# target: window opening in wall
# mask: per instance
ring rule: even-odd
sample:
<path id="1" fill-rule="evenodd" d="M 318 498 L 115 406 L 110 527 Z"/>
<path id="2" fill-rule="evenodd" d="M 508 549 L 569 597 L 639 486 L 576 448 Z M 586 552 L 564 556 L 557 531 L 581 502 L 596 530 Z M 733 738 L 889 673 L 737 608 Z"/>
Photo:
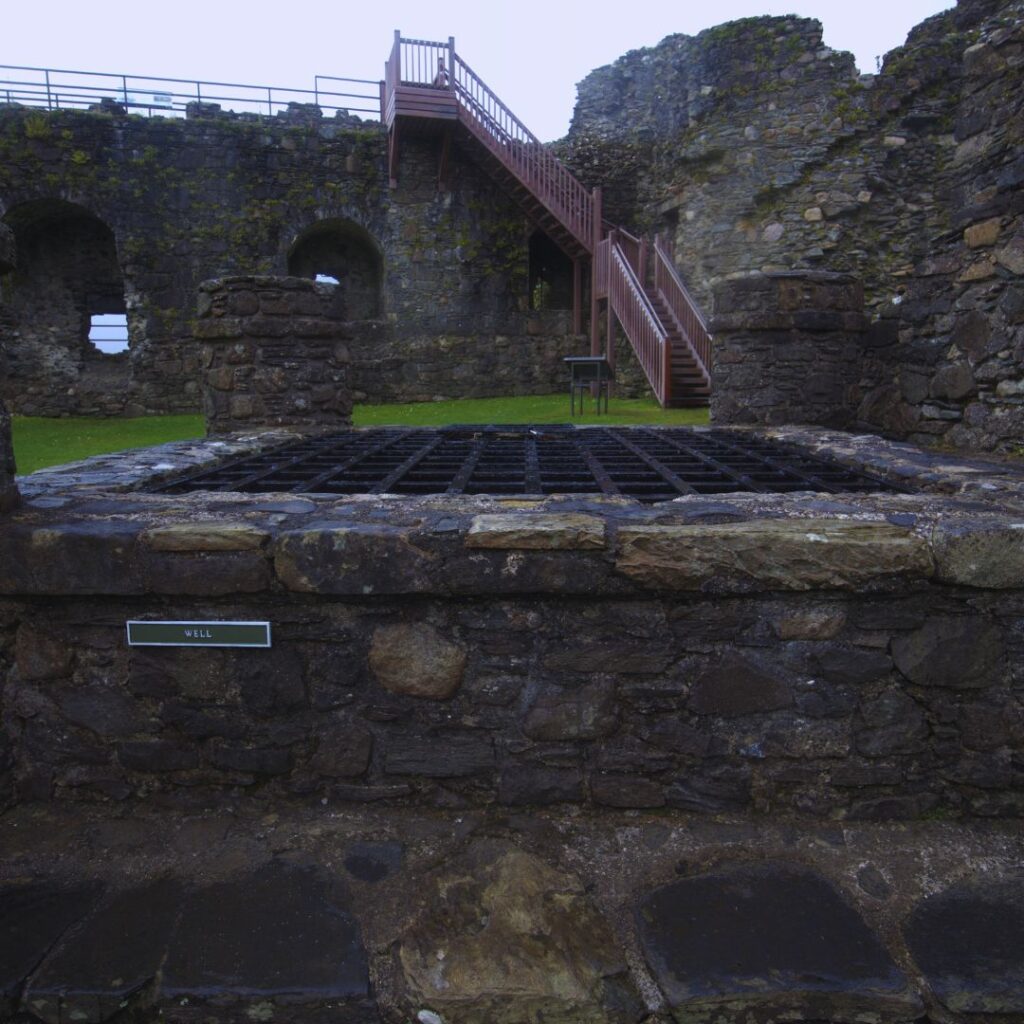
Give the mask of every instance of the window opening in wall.
<path id="1" fill-rule="evenodd" d="M 129 346 L 127 315 L 123 313 L 105 314 L 96 314 L 91 316 L 88 340 L 101 353 L 111 355 L 127 351 Z"/>
<path id="2" fill-rule="evenodd" d="M 328 219 L 316 222 L 298 237 L 288 255 L 288 272 L 290 276 L 302 277 L 336 285 L 334 295 L 346 318 L 352 320 L 376 319 L 381 314 L 382 261 L 376 243 L 363 227 L 345 219 Z"/>

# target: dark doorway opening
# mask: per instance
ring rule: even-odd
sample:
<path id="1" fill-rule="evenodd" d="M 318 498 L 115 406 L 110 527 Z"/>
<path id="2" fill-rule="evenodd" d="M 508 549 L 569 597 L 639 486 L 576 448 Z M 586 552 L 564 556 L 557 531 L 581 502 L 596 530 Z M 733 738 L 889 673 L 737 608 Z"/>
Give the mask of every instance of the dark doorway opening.
<path id="1" fill-rule="evenodd" d="M 529 239 L 529 284 L 530 306 L 531 310 L 560 309 L 571 309 L 573 305 L 573 262 L 542 230 L 536 230 Z"/>

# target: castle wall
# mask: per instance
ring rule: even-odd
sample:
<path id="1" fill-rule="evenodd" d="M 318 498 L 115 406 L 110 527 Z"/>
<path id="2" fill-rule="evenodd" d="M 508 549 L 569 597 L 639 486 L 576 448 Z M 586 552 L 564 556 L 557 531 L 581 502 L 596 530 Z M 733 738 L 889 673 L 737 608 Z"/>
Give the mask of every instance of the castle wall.
<path id="1" fill-rule="evenodd" d="M 823 46 L 819 22 L 795 18 L 754 18 L 710 29 L 694 37 L 674 36 L 591 73 L 581 84 L 572 127 L 563 147 L 566 157 L 588 184 L 605 184 L 608 217 L 637 229 L 668 231 L 675 241 L 677 265 L 705 307 L 715 282 L 734 272 L 807 268 L 852 272 L 864 282 L 868 309 L 881 326 L 867 335 L 861 374 L 859 421 L 868 427 L 911 439 L 1007 449 L 1024 436 L 1022 292 L 1021 141 L 1024 130 L 1024 7 L 1018 2 L 961 0 L 956 9 L 929 19 L 912 32 L 905 46 L 888 54 L 880 75 L 858 77 L 851 57 Z"/>
<path id="2" fill-rule="evenodd" d="M 10 365 L 2 390 L 14 411 L 38 415 L 185 412 L 199 408 L 199 366 L 190 335 L 198 286 L 205 279 L 242 274 L 286 275 L 290 257 L 304 274 L 321 258 L 328 272 L 351 246 L 361 246 L 339 290 L 349 295 L 349 321 L 372 315 L 388 340 L 385 359 L 415 362 L 429 380 L 359 374 L 362 401 L 507 394 L 511 380 L 527 391 L 560 390 L 561 372 L 550 379 L 531 369 L 534 362 L 550 368 L 580 345 L 567 335 L 568 318 L 560 311 L 528 312 L 528 225 L 522 213 L 458 146 L 452 155 L 450 192 L 437 191 L 439 144 L 431 139 L 403 139 L 399 189 L 389 190 L 384 166 L 386 142 L 378 124 L 349 119 L 259 119 L 205 111 L 187 120 L 120 116 L 116 111 L 58 112 L 0 108 L 0 217 L 13 228 L 25 257 L 2 282 L 16 320 L 4 331 Z M 130 350 L 123 356 L 100 355 L 87 341 L 88 314 L 107 311 L 114 294 L 129 318 Z M 444 339 L 459 336 L 475 367 L 490 363 L 490 375 L 459 374 Z M 511 338 L 517 361 L 505 367 L 492 335 Z M 337 226 L 340 242 L 330 245 L 331 226 Z"/>

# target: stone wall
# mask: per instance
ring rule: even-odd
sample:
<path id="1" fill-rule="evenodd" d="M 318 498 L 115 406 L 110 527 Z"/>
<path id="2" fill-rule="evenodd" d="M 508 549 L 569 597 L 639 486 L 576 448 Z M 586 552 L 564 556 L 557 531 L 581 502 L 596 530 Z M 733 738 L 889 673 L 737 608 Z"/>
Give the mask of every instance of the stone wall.
<path id="1" fill-rule="evenodd" d="M 352 399 L 349 371 L 350 357 L 343 302 L 338 286 L 297 278 L 233 277 L 204 283 L 200 290 L 195 335 L 202 345 L 200 358 L 203 368 L 203 405 L 208 435 L 261 427 L 291 426 L 321 428 L 351 426 Z"/>
<path id="2" fill-rule="evenodd" d="M 0 913 L 18 955 L 5 960 L 0 1013 L 22 1021 L 161 1019 L 180 1024 L 286 1019 L 294 1024 L 574 1022 L 617 1024 L 799 1020 L 1010 1024 L 1024 1011 L 1021 997 L 1024 619 L 1024 476 L 1010 465 L 937 456 L 851 435 L 787 428 L 772 433 L 924 489 L 920 493 L 691 496 L 653 506 L 587 496 L 544 499 L 122 493 L 124 488 L 279 442 L 281 434 L 169 445 L 34 474 L 23 482 L 24 503 L 0 529 Z M 127 646 L 126 619 L 269 620 L 270 649 Z"/>
<path id="3" fill-rule="evenodd" d="M 930 18 L 911 33 L 906 45 L 887 55 L 881 74 L 858 76 L 851 57 L 823 47 L 819 22 L 791 17 L 746 19 L 690 37 L 675 35 L 593 72 L 581 83 L 573 124 L 562 149 L 587 185 L 604 184 L 609 217 L 637 230 L 666 230 L 674 237 L 678 267 L 700 301 L 708 305 L 714 283 L 732 272 L 808 268 L 851 272 L 864 282 L 868 309 L 881 326 L 871 334 L 861 385 L 860 421 L 866 426 L 917 440 L 1012 449 L 1021 436 L 1021 224 L 1022 66 L 1024 62 L 1024 6 L 1017 0 L 960 0 L 955 10 Z"/>
<path id="4" fill-rule="evenodd" d="M 97 495 L 54 512 L 29 507 L 4 529 L 0 544 L 3 637 L 5 726 L 17 799 L 217 801 L 242 792 L 263 802 L 313 794 L 340 799 L 516 807 L 556 804 L 858 819 L 914 818 L 932 813 L 986 817 L 1024 814 L 1022 711 L 1019 698 L 1022 560 L 1014 491 L 978 490 L 970 472 L 961 480 L 996 504 L 897 495 L 838 498 L 691 498 L 655 507 L 554 498 L 518 512 L 489 499 L 416 500 L 134 496 L 120 505 Z M 271 620 L 272 650 L 236 651 L 125 647 L 127 618 L 189 619 Z"/>
<path id="5" fill-rule="evenodd" d="M 733 277 L 719 283 L 714 290 L 711 415 L 713 424 L 811 424 L 842 427 L 851 423 L 856 409 L 865 317 L 861 284 L 848 275 L 793 271 Z"/>
<path id="6" fill-rule="evenodd" d="M 561 377 L 549 380 L 528 363 L 530 347 L 583 350 L 585 343 L 566 338 L 568 317 L 555 311 L 529 315 L 529 226 L 522 212 L 472 160 L 472 150 L 454 148 L 448 192 L 437 190 L 438 141 L 411 138 L 403 142 L 398 189 L 389 189 L 384 165 L 386 140 L 378 124 L 349 118 L 281 117 L 272 120 L 226 114 L 178 119 L 125 116 L 113 110 L 43 112 L 4 106 L 0 111 L 0 218 L 14 229 L 23 257 L 4 283 L 14 321 L 4 328 L 11 366 L 1 392 L 16 411 L 36 415 L 190 412 L 199 408 L 199 359 L 191 341 L 195 293 L 203 280 L 240 274 L 337 273 L 351 320 L 373 317 L 364 333 L 386 334 L 389 359 L 431 364 L 429 397 L 507 394 L 511 380 L 522 390 L 549 392 L 561 388 Z M 127 355 L 102 356 L 87 341 L 89 314 L 125 312 L 131 345 Z M 424 384 L 412 382 L 403 392 L 392 377 L 379 392 L 366 374 L 358 387 L 368 400 L 420 397 Z M 481 377 L 462 368 L 445 352 L 454 334 L 470 362 L 491 364 L 494 372 Z M 499 364 L 492 335 L 519 339 L 511 347 L 515 365 Z"/>
<path id="7" fill-rule="evenodd" d="M 8 510 L 16 503 L 18 495 L 15 479 L 15 465 L 12 442 L 10 419 L 6 406 L 0 398 L 0 513 Z M 13 233 L 4 225 L 0 224 L 0 275 L 13 270 L 15 263 L 15 245 Z M 6 363 L 3 334 L 0 332 L 0 378 L 6 374 Z M 0 291 L 0 327 L 6 321 L 8 314 L 2 291 Z"/>

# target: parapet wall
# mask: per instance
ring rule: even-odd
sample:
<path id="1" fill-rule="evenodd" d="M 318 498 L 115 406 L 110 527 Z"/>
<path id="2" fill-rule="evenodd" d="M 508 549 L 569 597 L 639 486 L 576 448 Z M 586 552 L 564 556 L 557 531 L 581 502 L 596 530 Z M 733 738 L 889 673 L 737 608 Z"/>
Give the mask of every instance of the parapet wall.
<path id="1" fill-rule="evenodd" d="M 351 425 L 352 398 L 349 377 L 349 333 L 344 326 L 345 314 L 336 286 L 295 278 L 235 277 L 203 283 L 200 290 L 196 337 L 200 341 L 203 372 L 203 404 L 208 435 L 258 427 L 299 426 L 339 429 Z"/>

